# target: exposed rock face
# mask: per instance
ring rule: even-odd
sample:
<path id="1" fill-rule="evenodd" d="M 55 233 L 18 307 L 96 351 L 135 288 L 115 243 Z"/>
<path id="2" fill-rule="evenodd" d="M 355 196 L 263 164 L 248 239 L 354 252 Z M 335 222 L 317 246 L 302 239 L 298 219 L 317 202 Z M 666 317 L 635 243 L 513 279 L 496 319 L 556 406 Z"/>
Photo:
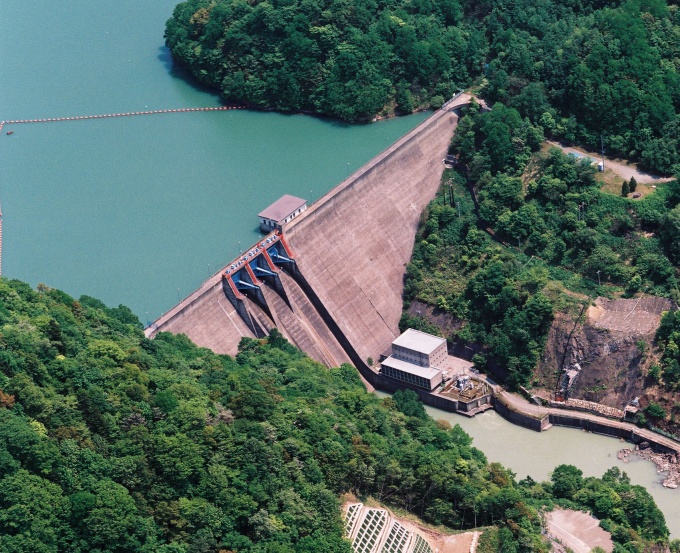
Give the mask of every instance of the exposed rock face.
<path id="1" fill-rule="evenodd" d="M 550 331 L 547 343 L 537 373 L 537 377 L 542 387 L 554 391 L 561 369 L 581 370 L 570 391 L 570 397 L 598 402 L 621 410 L 631 399 L 644 393 L 644 376 L 651 361 L 654 334 L 659 324 L 662 312 L 676 308 L 672 302 L 664 298 L 646 297 L 635 299 L 609 300 L 600 298 L 577 318 L 563 313 L 557 315 Z"/>

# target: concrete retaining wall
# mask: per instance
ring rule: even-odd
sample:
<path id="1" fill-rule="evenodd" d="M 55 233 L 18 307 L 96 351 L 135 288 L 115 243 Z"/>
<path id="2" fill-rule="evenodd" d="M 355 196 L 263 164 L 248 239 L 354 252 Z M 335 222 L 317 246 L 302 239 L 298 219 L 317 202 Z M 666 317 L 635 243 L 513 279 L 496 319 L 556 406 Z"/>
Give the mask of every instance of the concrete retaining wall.
<path id="1" fill-rule="evenodd" d="M 649 442 L 655 451 L 666 453 L 677 453 L 677 450 L 668 447 L 659 441 L 654 440 L 653 438 L 640 436 L 636 430 L 602 422 L 581 418 L 567 414 L 556 414 L 552 413 L 549 415 L 550 423 L 557 426 L 562 426 L 582 429 L 590 432 L 623 439 L 632 443 L 638 444 L 644 441 Z"/>
<path id="2" fill-rule="evenodd" d="M 496 398 L 494 398 L 494 409 L 505 419 L 514 424 L 540 432 L 546 429 L 550 423 L 549 417 L 547 414 L 540 418 L 535 418 L 524 413 L 509 409 L 504 403 Z"/>

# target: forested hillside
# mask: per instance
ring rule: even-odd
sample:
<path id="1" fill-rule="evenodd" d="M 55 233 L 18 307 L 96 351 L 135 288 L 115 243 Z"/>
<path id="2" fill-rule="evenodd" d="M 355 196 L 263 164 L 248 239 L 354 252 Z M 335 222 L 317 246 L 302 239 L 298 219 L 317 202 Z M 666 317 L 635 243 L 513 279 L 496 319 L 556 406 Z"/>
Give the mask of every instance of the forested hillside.
<path id="1" fill-rule="evenodd" d="M 602 479 L 584 478 L 575 467 L 558 466 L 550 482 L 515 481 L 511 472 L 485 458 L 461 429 L 428 418 L 412 391 L 382 401 L 365 392 L 354 369 L 348 366 L 327 370 L 303 355 L 274 332 L 267 340 L 244 339 L 236 359 L 193 346 L 185 337 L 161 334 L 151 342 L 144 337 L 138 319 L 125 307 L 111 309 L 86 295 L 77 300 L 41 285 L 36 292 L 21 282 L 0 280 L 0 552 L 185 552 L 350 553 L 349 544 L 343 540 L 338 495 L 344 492 L 373 497 L 454 529 L 495 524 L 487 539 L 500 552 L 548 551 L 541 537 L 539 508 L 555 503 L 591 508 L 613 534 L 620 552 L 635 552 L 668 538 L 665 522 L 648 493 L 613 468 Z"/>
<path id="2" fill-rule="evenodd" d="M 246 103 L 255 107 L 291 111 L 307 110 L 352 121 L 366 121 L 379 114 L 408 113 L 420 107 L 437 107 L 454 92 L 476 80 L 482 85 L 481 94 L 491 101 L 503 101 L 550 135 L 599 149 L 603 141 L 607 153 L 640 160 L 650 169 L 672 174 L 680 160 L 680 14 L 677 6 L 661 0 L 597 0 L 443 1 L 271 0 L 248 2 L 241 0 L 189 0 L 178 5 L 166 27 L 166 42 L 175 58 L 204 83 L 220 91 L 226 100 Z"/>
<path id="3" fill-rule="evenodd" d="M 632 296 L 641 291 L 680 300 L 678 241 L 680 234 L 680 183 L 672 180 L 644 198 L 634 200 L 602 191 L 591 162 L 564 155 L 558 148 L 540 152 L 539 128 L 534 127 L 515 110 L 499 103 L 487 114 L 472 108 L 461 120 L 450 149 L 459 161 L 458 170 L 447 173 L 443 194 L 431 206 L 416 243 L 413 259 L 407 270 L 406 301 L 421 299 L 461 321 L 457 337 L 485 345 L 496 363 L 507 369 L 510 385 L 528 384 L 541 354 L 555 310 L 579 310 L 581 302 L 574 298 L 599 295 Z M 666 354 L 669 386 L 678 382 L 671 354 Z M 403 323 L 413 325 L 419 322 L 407 317 Z M 483 366 L 487 360 L 478 355 L 477 362 Z"/>

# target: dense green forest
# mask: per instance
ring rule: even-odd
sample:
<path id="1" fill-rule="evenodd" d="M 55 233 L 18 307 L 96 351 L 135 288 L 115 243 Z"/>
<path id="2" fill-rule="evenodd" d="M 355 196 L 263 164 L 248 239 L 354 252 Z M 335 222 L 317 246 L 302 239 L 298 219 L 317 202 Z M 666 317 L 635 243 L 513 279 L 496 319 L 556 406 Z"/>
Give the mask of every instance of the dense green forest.
<path id="1" fill-rule="evenodd" d="M 521 117 L 518 111 L 499 103 L 488 113 L 472 107 L 461 119 L 450 149 L 459 161 L 457 170 L 447 172 L 441 196 L 431 205 L 417 239 L 412 262 L 407 269 L 405 300 L 419 299 L 436 306 L 464 322 L 456 336 L 485 345 L 499 365 L 508 369 L 510 385 L 528 384 L 542 351 L 555 311 L 580 307 L 564 290 L 591 295 L 651 293 L 679 300 L 680 182 L 670 181 L 642 199 L 633 200 L 602 191 L 591 162 L 564 155 L 558 148 L 540 152 L 540 129 Z M 418 325 L 418 321 L 406 315 L 403 325 Z M 478 364 L 485 364 L 483 356 L 477 357 Z"/>
<path id="2" fill-rule="evenodd" d="M 680 10 L 662 0 L 521 0 L 517 1 L 335 0 L 189 0 L 178 5 L 166 28 L 166 42 L 175 58 L 202 82 L 220 91 L 226 100 L 258 107 L 288 111 L 310 111 L 356 121 L 394 112 L 405 113 L 427 106 L 437 107 L 455 91 L 476 82 L 487 100 L 504 102 L 552 137 L 578 142 L 599 150 L 603 142 L 608 153 L 641 160 L 646 167 L 672 175 L 680 159 Z"/>
<path id="3" fill-rule="evenodd" d="M 488 461 L 459 427 L 429 419 L 413 392 L 400 392 L 382 401 L 365 391 L 355 370 L 348 365 L 328 370 L 313 362 L 275 332 L 266 340 L 243 339 L 236 359 L 194 346 L 186 337 L 161 333 L 154 341 L 146 340 L 136 317 L 125 307 L 109 308 L 87 295 L 76 300 L 59 291 L 39 285 L 37 292 L 22 282 L 1 279 L 0 284 L 0 552 L 187 552 L 349 553 L 352 549 L 343 538 L 338 496 L 346 492 L 378 499 L 455 530 L 493 524 L 489 540 L 502 552 L 548 551 L 542 539 L 540 509 L 557 504 L 591 509 L 613 533 L 618 553 L 641 551 L 653 543 L 668 540 L 664 517 L 644 488 L 631 485 L 626 476 L 613 468 L 602 479 L 586 478 L 575 467 L 557 467 L 550 482 L 516 481 L 511 471 Z"/>

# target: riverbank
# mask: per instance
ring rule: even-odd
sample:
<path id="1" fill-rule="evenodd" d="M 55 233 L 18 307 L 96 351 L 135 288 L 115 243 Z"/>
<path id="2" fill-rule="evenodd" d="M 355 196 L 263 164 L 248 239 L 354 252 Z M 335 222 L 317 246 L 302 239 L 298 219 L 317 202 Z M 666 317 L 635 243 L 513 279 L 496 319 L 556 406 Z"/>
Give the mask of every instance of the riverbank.
<path id="1" fill-rule="evenodd" d="M 538 432 L 548 431 L 552 426 L 559 426 L 579 429 L 583 431 L 624 440 L 637 445 L 647 443 L 655 453 L 669 455 L 666 465 L 675 465 L 680 472 L 680 443 L 646 428 L 640 428 L 632 423 L 603 416 L 592 411 L 579 411 L 573 406 L 565 408 L 555 406 L 557 402 L 552 402 L 550 407 L 530 402 L 517 394 L 511 393 L 484 375 L 474 375 L 487 384 L 490 391 L 488 404 L 502 417 L 510 423 Z M 394 393 L 396 389 L 409 388 L 416 392 L 425 405 L 460 415 L 468 416 L 477 414 L 459 409 L 458 402 L 443 397 L 437 393 L 432 393 L 397 382 L 378 374 L 374 374 L 372 380 L 375 387 L 389 393 Z"/>
<path id="2" fill-rule="evenodd" d="M 635 457 L 653 462 L 657 468 L 657 473 L 666 475 L 662 485 L 667 488 L 676 489 L 680 480 L 680 465 L 678 462 L 678 456 L 670 453 L 660 453 L 654 452 L 651 448 L 645 447 L 642 444 L 634 449 L 626 448 L 619 451 L 617 458 L 627 464 Z"/>
<path id="3" fill-rule="evenodd" d="M 537 432 L 511 423 L 499 415 L 497 411 L 491 410 L 471 418 L 427 406 L 425 410 L 432 418 L 446 422 L 453 426 L 459 425 L 472 439 L 472 445 L 483 452 L 489 462 L 498 462 L 513 472 L 518 480 L 530 477 L 536 481 L 548 481 L 555 467 L 563 464 L 572 465 L 583 471 L 584 477 L 600 477 L 608 470 L 614 467 L 627 474 L 633 484 L 642 486 L 649 491 L 664 514 L 673 539 L 680 538 L 680 492 L 663 486 L 655 464 L 636 457 L 630 463 L 624 463 L 616 457 L 620 448 L 633 446 L 620 440 L 574 428 L 555 426 L 544 432 Z M 375 392 L 381 397 L 388 397 L 385 393 Z"/>

